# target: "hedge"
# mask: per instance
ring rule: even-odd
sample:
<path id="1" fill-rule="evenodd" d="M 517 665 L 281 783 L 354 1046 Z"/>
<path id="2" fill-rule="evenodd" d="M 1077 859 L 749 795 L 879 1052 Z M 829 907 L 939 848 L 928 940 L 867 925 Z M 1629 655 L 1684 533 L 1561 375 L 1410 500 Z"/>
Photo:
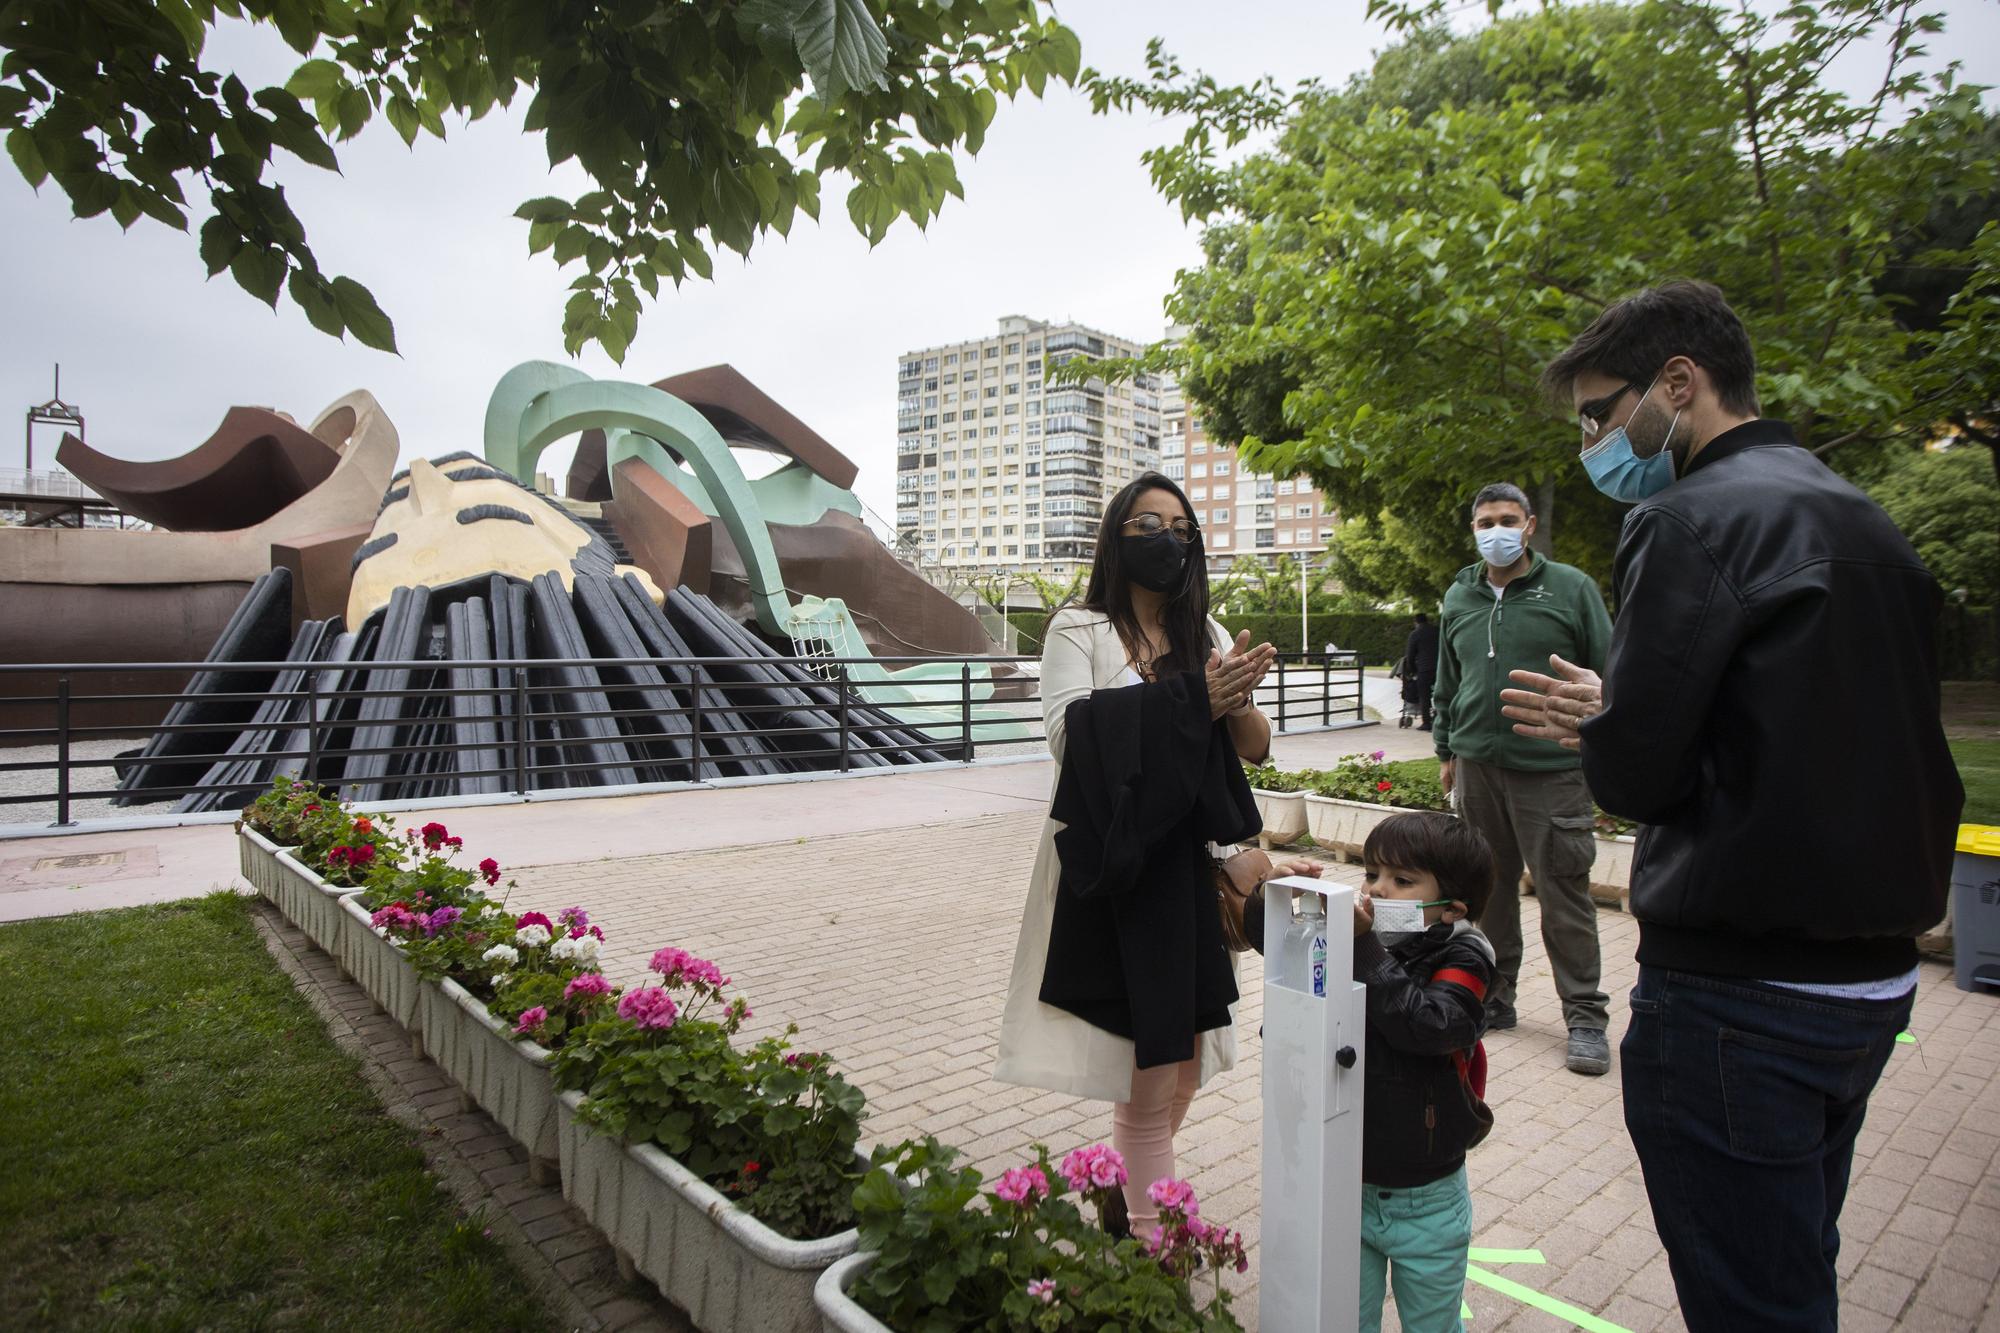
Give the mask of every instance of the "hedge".
<path id="1" fill-rule="evenodd" d="M 1268 641 L 1283 652 L 1319 652 L 1330 639 L 1344 651 L 1359 651 L 1366 664 L 1391 664 L 1401 657 L 1412 625 L 1409 615 L 1398 613 L 1334 613 L 1309 615 L 1305 645 L 1301 645 L 1299 616 L 1280 614 L 1226 615 L 1217 618 L 1232 634 L 1249 628 L 1253 644 Z M 1039 655 L 1048 612 L 1011 612 L 1008 618 L 1017 630 L 1020 654 L 1030 656 Z"/>
<path id="2" fill-rule="evenodd" d="M 1949 680 L 2000 680 L 2000 634 L 1996 634 L 1993 612 L 1946 603 L 1940 623 L 1940 661 L 1942 678 Z M 1305 650 L 1317 653 L 1329 639 L 1344 650 L 1360 652 L 1366 665 L 1392 664 L 1402 656 L 1412 619 L 1403 613 L 1336 613 L 1310 615 Z M 1297 614 L 1229 615 L 1219 618 L 1232 633 L 1248 627 L 1254 642 L 1270 641 L 1283 652 L 1301 652 Z M 1008 615 L 1018 632 L 1019 654 L 1037 657 L 1048 612 L 1019 610 Z"/>

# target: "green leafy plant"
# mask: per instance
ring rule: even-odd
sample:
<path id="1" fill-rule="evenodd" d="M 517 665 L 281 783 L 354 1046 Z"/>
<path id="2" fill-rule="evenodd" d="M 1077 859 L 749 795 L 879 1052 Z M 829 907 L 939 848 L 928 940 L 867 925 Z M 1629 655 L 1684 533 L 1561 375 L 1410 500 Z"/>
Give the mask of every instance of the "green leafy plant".
<path id="1" fill-rule="evenodd" d="M 1290 793 L 1310 791 L 1321 775 L 1315 770 L 1287 771 L 1268 764 L 1264 765 L 1245 765 L 1245 776 L 1253 788 L 1273 792 Z"/>
<path id="2" fill-rule="evenodd" d="M 1449 806 L 1441 785 L 1434 773 L 1411 772 L 1407 766 L 1387 763 L 1383 751 L 1345 756 L 1330 770 L 1318 774 L 1311 788 L 1318 795 L 1345 800 L 1423 810 L 1447 810 Z"/>
<path id="3" fill-rule="evenodd" d="M 1070 1153 L 1058 1168 L 1038 1143 L 1034 1164 L 1008 1170 L 989 1192 L 979 1170 L 958 1165 L 959 1152 L 929 1137 L 876 1149 L 873 1166 L 853 1195 L 861 1246 L 877 1256 L 853 1288 L 854 1299 L 881 1321 L 898 1330 L 1127 1330 L 1131 1333 L 1221 1333 L 1240 1329 L 1219 1278 L 1223 1269 L 1246 1267 L 1240 1235 L 1201 1220 L 1193 1191 L 1183 1182 L 1163 1179 L 1148 1188 L 1161 1210 L 1162 1228 L 1156 1241 L 1114 1240 L 1078 1206 L 1092 1204 L 1097 1215 L 1127 1179 L 1122 1159 L 1111 1149 L 1095 1145 Z"/>
<path id="4" fill-rule="evenodd" d="M 710 962 L 670 947 L 656 952 L 650 966 L 663 982 L 625 991 L 613 1009 L 570 1031 L 551 1062 L 556 1087 L 585 1094 L 580 1117 L 602 1132 L 636 1143 L 652 1143 L 782 1234 L 802 1239 L 830 1235 L 852 1224 L 852 1190 L 860 1175 L 856 1148 L 865 1111 L 865 1095 L 837 1073 L 827 1055 L 788 1050 L 795 1026 L 742 1050 L 732 1040 L 751 1011 L 741 995 L 724 999 L 729 980 Z"/>
<path id="5" fill-rule="evenodd" d="M 285 775 L 280 775 L 273 780 L 271 789 L 259 795 L 243 812 L 240 825 L 254 830 L 279 847 L 297 847 L 303 839 L 303 826 L 309 817 L 328 807 L 338 808 L 340 803 L 332 791 L 309 782 L 302 782 Z"/>

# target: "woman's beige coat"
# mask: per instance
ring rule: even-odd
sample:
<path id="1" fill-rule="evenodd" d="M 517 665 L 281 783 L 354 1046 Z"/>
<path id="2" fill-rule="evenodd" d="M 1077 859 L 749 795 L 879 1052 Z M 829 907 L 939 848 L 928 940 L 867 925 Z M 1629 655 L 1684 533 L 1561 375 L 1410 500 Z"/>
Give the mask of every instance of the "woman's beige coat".
<path id="1" fill-rule="evenodd" d="M 1050 937 L 1060 869 L 1053 839 L 1059 825 L 1054 819 L 1045 819 L 1019 935 L 1001 1032 L 995 1076 L 999 1081 L 1041 1088 L 1081 1097 L 1117 1102 L 1129 1100 L 1134 1066 L 1134 1043 L 1038 1000 Z M 1066 707 L 1093 690 L 1139 683 L 1116 632 L 1103 615 L 1072 608 L 1061 611 L 1050 621 L 1043 652 L 1040 684 L 1049 749 L 1060 766 L 1064 752 Z M 1200 1081 L 1233 1067 L 1237 1052 L 1232 1010 L 1232 1023 L 1199 1035 Z M 1227 652 L 1231 638 L 1212 618 L 1208 626 L 1218 648 Z"/>

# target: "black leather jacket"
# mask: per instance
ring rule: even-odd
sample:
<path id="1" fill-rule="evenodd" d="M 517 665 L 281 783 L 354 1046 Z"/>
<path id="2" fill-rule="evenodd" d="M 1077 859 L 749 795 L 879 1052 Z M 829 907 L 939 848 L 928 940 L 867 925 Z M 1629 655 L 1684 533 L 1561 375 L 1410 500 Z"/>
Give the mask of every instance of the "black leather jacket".
<path id="1" fill-rule="evenodd" d="M 1627 516 L 1615 561 L 1620 608 L 1604 676 L 1604 711 L 1583 725 L 1582 763 L 1593 796 L 1605 810 L 1642 823 L 1631 892 L 1642 964 L 1759 980 L 1849 982 L 1893 977 L 1915 965 L 1914 938 L 1942 918 L 1963 791 L 1940 725 L 1936 634 L 1941 592 L 1912 547 L 1880 507 L 1801 448 L 1783 423 L 1758 420 L 1725 432 L 1698 454 L 1686 476 Z"/>

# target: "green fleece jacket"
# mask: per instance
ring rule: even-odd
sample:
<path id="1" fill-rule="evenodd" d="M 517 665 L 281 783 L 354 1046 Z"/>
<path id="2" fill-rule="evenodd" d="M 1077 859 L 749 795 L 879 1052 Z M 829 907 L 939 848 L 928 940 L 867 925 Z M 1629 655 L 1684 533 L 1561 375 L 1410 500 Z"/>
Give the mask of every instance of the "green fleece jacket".
<path id="1" fill-rule="evenodd" d="M 1469 758 L 1477 763 L 1521 771 L 1546 772 L 1579 767 L 1578 753 L 1545 741 L 1519 736 L 1502 713 L 1499 692 L 1510 685 L 1509 672 L 1518 668 L 1548 672 L 1551 653 L 1602 673 L 1613 628 L 1596 582 L 1579 570 L 1532 552 L 1528 571 L 1511 581 L 1497 601 L 1481 561 L 1461 570 L 1445 595 L 1439 616 L 1441 634 L 1434 697 L 1434 742 L 1439 759 Z"/>

